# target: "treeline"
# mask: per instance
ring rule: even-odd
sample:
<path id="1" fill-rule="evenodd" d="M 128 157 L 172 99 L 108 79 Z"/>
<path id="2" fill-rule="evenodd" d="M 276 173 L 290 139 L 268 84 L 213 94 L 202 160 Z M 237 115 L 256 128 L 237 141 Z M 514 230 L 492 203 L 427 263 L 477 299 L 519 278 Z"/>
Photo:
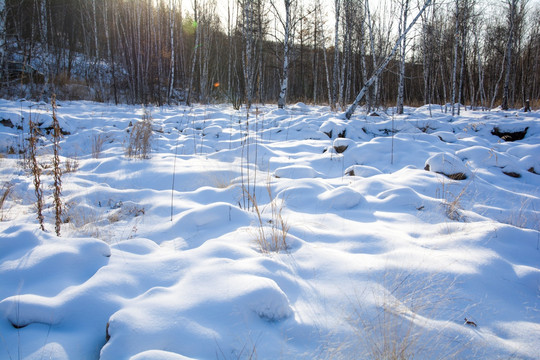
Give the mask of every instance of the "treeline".
<path id="1" fill-rule="evenodd" d="M 230 102 L 235 105 L 272 102 L 283 106 L 288 102 L 326 103 L 341 109 L 352 102 L 360 90 L 387 56 L 425 2 L 414 0 L 391 0 L 369 4 L 369 0 L 227 0 L 189 0 L 0 0 L 0 51 L 2 71 L 2 96 L 43 96 L 55 92 L 66 97 L 132 103 Z M 532 106 L 540 106 L 540 6 L 525 0 L 433 0 L 422 14 L 413 30 L 406 35 L 394 57 L 367 92 L 365 100 L 370 107 L 382 106 L 460 103 L 477 107 L 522 107 L 529 98 Z M 25 70 L 12 77 L 14 63 L 26 64 L 42 73 L 42 78 Z"/>

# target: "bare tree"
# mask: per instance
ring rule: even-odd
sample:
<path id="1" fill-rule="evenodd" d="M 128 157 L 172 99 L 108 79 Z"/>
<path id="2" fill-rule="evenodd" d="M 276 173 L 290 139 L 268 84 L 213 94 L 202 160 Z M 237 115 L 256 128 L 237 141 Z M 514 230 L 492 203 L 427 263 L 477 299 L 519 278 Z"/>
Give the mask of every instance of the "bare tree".
<path id="1" fill-rule="evenodd" d="M 0 73 L 1 73 L 3 69 L 2 68 L 4 63 L 5 49 L 4 49 L 6 41 L 6 36 L 5 17 L 6 9 L 5 4 L 5 0 L 0 0 Z"/>
<path id="2" fill-rule="evenodd" d="M 176 24 L 175 22 L 176 18 L 175 14 L 176 8 L 176 0 L 169 0 L 169 23 L 170 49 L 169 84 L 167 98 L 167 102 L 170 104 L 173 93 L 175 81 L 175 56 L 176 58 L 175 49 L 175 28 Z"/>
<path id="3" fill-rule="evenodd" d="M 335 17 L 334 40 L 334 60 L 333 67 L 332 90 L 332 98 L 330 102 L 331 109 L 335 109 L 337 102 L 337 97 L 339 82 L 339 40 L 340 36 L 339 31 L 340 18 L 341 2 L 343 0 L 334 0 Z"/>
<path id="4" fill-rule="evenodd" d="M 398 93 L 396 109 L 397 114 L 403 114 L 404 110 L 404 93 L 405 71 L 406 51 L 407 43 L 406 32 L 404 32 L 407 26 L 407 17 L 409 10 L 409 0 L 401 0 L 401 12 L 399 26 L 399 35 L 402 39 L 400 42 L 400 57 L 399 72 Z"/>
<path id="5" fill-rule="evenodd" d="M 375 40 L 373 28 L 369 3 L 369 0 L 365 0 L 364 6 L 366 15 L 366 20 L 368 27 L 370 50 L 372 57 L 372 64 L 374 70 L 378 67 L 377 62 L 377 57 L 375 49 Z M 377 99 L 379 91 L 379 78 L 377 77 L 374 81 L 372 95 L 368 97 L 368 110 L 377 105 Z"/>
<path id="6" fill-rule="evenodd" d="M 455 114 L 455 107 L 457 92 L 457 67 L 458 59 L 459 37 L 459 31 L 461 12 L 460 14 L 459 0 L 455 0 L 455 11 L 454 15 L 455 19 L 454 36 L 454 51 L 452 71 L 452 93 L 451 98 L 452 112 L 452 116 L 456 115 Z"/>
<path id="7" fill-rule="evenodd" d="M 290 51 L 292 39 L 293 24 L 292 13 L 296 8 L 297 4 L 297 0 L 283 0 L 284 9 L 285 11 L 284 20 L 277 7 L 275 1 L 270 1 L 275 11 L 276 16 L 280 22 L 283 28 L 283 50 L 282 73 L 280 84 L 280 91 L 278 101 L 278 108 L 285 108 L 288 87 L 290 58 Z"/>
<path id="8" fill-rule="evenodd" d="M 504 82 L 501 109 L 505 110 L 509 110 L 509 101 L 510 81 L 512 73 L 513 51 L 517 21 L 518 6 L 519 0 L 507 0 L 506 2 L 508 6 L 508 13 L 507 18 L 508 24 L 508 36 L 506 49 L 505 56 L 505 80 Z"/>
<path id="9" fill-rule="evenodd" d="M 189 83 L 186 98 L 186 102 L 189 106 L 191 103 L 191 97 L 193 89 L 193 85 L 195 76 L 196 65 L 197 61 L 198 48 L 200 40 L 200 35 L 201 29 L 198 22 L 199 18 L 199 7 L 197 1 L 198 0 L 194 0 L 193 6 L 194 12 L 194 16 L 192 25 L 195 29 L 195 42 L 192 51 L 191 70 L 189 76 Z"/>
<path id="10" fill-rule="evenodd" d="M 254 24 L 254 2 L 250 0 L 242 0 L 241 4 L 242 14 L 242 30 L 244 45 L 242 60 L 245 86 L 245 93 L 246 105 L 249 109 L 252 104 L 254 93 L 254 84 L 256 69 L 254 54 L 254 31 L 255 33 Z"/>
<path id="11" fill-rule="evenodd" d="M 370 86 L 374 83 L 376 78 L 382 73 L 388 64 L 395 54 L 398 48 L 406 35 L 414 25 L 422 14 L 427 8 L 430 4 L 432 0 L 426 0 L 423 6 L 413 20 L 401 35 L 395 44 L 390 54 L 386 58 L 368 81 L 361 90 L 354 101 L 347 110 L 344 115 L 349 120 L 356 109 L 360 101 L 362 100 Z"/>

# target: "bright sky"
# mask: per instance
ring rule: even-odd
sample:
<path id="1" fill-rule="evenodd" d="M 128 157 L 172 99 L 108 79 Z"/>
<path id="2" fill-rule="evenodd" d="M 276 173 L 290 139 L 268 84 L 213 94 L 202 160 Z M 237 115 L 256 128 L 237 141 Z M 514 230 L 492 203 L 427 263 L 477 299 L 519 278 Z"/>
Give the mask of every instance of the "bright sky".
<path id="1" fill-rule="evenodd" d="M 237 10 L 237 0 L 197 0 L 198 2 L 211 1 L 215 1 L 216 5 L 216 10 L 221 19 L 223 28 L 227 27 L 227 16 L 230 8 L 233 23 Z M 388 16 L 393 12 L 392 8 L 396 8 L 396 3 L 401 0 L 368 0 L 371 8 L 372 14 L 381 14 L 385 22 L 389 21 Z M 323 7 L 323 13 L 326 17 L 327 36 L 333 33 L 334 19 L 334 0 L 320 0 Z M 483 5 L 485 9 L 489 9 L 494 10 L 505 7 L 506 0 L 476 0 L 479 4 Z M 419 3 L 423 4 L 425 0 L 410 0 L 412 6 L 410 20 L 415 16 L 419 7 Z M 283 8 L 283 0 L 267 0 L 267 12 L 270 16 L 273 10 L 269 1 L 275 1 L 277 8 Z M 183 0 L 183 7 L 185 11 L 192 12 L 194 0 Z M 316 0 L 298 0 L 300 4 L 306 8 L 310 8 Z M 525 0 L 529 3 L 529 8 L 533 8 L 540 7 L 540 0 Z M 439 5 L 446 3 L 450 6 L 455 0 L 431 0 L 435 3 Z"/>

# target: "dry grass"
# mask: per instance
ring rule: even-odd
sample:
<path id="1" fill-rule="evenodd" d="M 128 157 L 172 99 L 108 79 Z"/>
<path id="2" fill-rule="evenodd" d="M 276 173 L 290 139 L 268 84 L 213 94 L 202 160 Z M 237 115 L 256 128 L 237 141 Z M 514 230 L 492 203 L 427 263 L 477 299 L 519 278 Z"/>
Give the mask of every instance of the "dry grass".
<path id="1" fill-rule="evenodd" d="M 13 188 L 13 184 L 10 182 L 5 182 L 0 190 L 0 221 L 4 221 L 4 207 L 8 198 L 9 198 L 12 192 Z"/>
<path id="2" fill-rule="evenodd" d="M 152 118 L 149 112 L 145 110 L 141 120 L 137 122 L 132 126 L 128 142 L 126 146 L 126 156 L 133 158 L 145 159 L 149 158 L 149 155 L 151 150 L 152 130 Z"/>
<path id="3" fill-rule="evenodd" d="M 524 229 L 530 229 L 540 231 L 540 225 L 539 212 L 535 208 L 534 204 L 530 197 L 522 200 L 519 208 L 512 211 L 507 219 L 502 220 L 501 222 L 517 227 Z"/>
<path id="4" fill-rule="evenodd" d="M 257 227 L 257 232 L 256 241 L 262 253 L 266 253 L 283 251 L 288 249 L 287 238 L 290 227 L 283 216 L 283 210 L 284 200 L 274 197 L 271 188 L 270 180 L 266 187 L 269 198 L 269 204 L 262 209 L 259 204 L 254 193 L 249 193 L 244 187 L 244 192 L 252 206 L 253 211 L 256 213 L 258 222 Z"/>
<path id="5" fill-rule="evenodd" d="M 78 158 L 66 158 L 64 162 L 64 173 L 71 173 L 76 172 L 79 168 L 79 161 L 76 159 Z"/>
<path id="6" fill-rule="evenodd" d="M 366 289 L 350 302 L 352 309 L 345 319 L 354 334 L 351 338 L 327 349 L 327 358 L 336 359 L 402 360 L 409 359 L 460 359 L 464 352 L 469 351 L 472 346 L 469 339 L 461 338 L 449 328 L 462 324 L 466 309 L 455 309 L 456 292 L 454 281 L 440 274 L 410 273 L 399 273 L 391 275 L 387 273 L 383 275 L 382 284 L 374 286 L 370 293 Z M 373 299 L 373 305 L 365 299 Z"/>
<path id="7" fill-rule="evenodd" d="M 101 134 L 97 134 L 92 137 L 92 142 L 91 147 L 92 145 L 92 156 L 93 158 L 98 159 L 103 149 L 103 145 L 105 141 L 105 137 Z"/>
<path id="8" fill-rule="evenodd" d="M 63 218 L 63 222 L 66 224 L 70 224 L 73 230 L 78 233 L 96 238 L 102 238 L 102 233 L 104 229 L 105 222 L 103 213 L 97 211 L 90 207 L 79 205 L 73 202 L 65 203 Z"/>
<path id="9" fill-rule="evenodd" d="M 457 184 L 459 192 L 455 192 L 450 189 L 451 185 L 455 184 L 455 181 L 447 182 L 447 178 L 444 174 L 441 177 L 441 190 L 437 189 L 436 196 L 442 200 L 442 205 L 448 218 L 453 221 L 464 221 L 465 219 L 462 213 L 462 201 L 466 193 L 468 188 L 471 183 L 469 180 L 463 187 L 461 182 Z"/>

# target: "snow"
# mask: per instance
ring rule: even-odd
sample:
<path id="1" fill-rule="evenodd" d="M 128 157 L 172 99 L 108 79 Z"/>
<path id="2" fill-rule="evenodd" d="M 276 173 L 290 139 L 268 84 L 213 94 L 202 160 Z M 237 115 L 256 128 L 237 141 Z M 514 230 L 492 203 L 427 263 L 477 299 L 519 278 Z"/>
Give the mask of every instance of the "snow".
<path id="1" fill-rule="evenodd" d="M 442 112 L 440 106 L 406 108 L 405 115 L 367 116 L 359 113 L 347 120 L 325 107 L 299 103 L 282 110 L 273 105 L 256 105 L 249 114 L 225 105 L 162 108 L 61 101 L 56 113 L 66 134 L 60 142 L 62 159 L 76 163 L 76 169 L 62 175 L 62 197 L 65 207 L 61 237 L 54 236 L 50 162 L 53 147 L 46 132 L 52 113 L 49 104 L 0 100 L 0 120 L 10 120 L 14 127 L 0 125 L 0 186 L 11 189 L 0 211 L 0 359 L 188 359 L 303 358 L 389 358 L 397 347 L 414 359 L 458 359 L 540 358 L 540 113 L 464 110 L 456 118 Z M 45 130 L 38 141 L 45 203 L 45 232 L 40 230 L 36 219 L 33 180 L 18 151 L 24 143 L 30 117 Z M 147 111 L 153 118 L 152 150 L 148 159 L 128 158 L 125 151 L 131 128 Z M 271 252 L 260 244 L 285 236 L 287 247 Z M 523 139 L 510 141 L 493 133 L 495 128 L 508 134 L 527 130 Z M 103 143 L 101 151 L 91 151 L 98 139 Z M 464 318 L 474 322 L 477 327 L 466 324 Z"/>

